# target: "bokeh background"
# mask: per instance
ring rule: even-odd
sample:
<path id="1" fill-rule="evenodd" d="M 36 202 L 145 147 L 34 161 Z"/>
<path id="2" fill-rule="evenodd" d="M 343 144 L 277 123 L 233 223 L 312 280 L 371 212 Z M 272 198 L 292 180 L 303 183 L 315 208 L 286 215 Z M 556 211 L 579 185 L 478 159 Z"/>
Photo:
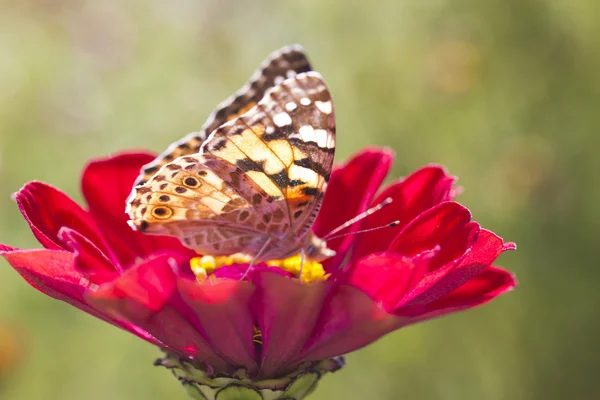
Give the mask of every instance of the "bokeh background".
<path id="1" fill-rule="evenodd" d="M 518 251 L 502 255 L 498 263 L 516 272 L 521 284 L 517 290 L 481 308 L 400 330 L 349 357 L 346 369 L 323 380 L 313 399 L 591 399 L 600 398 L 598 379 L 600 348 L 600 255 L 600 159 L 598 155 L 600 120 L 600 17 L 597 0 L 380 0 L 376 2 L 337 0 L 268 1 L 120 0 L 0 0 L 0 242 L 27 248 L 38 246 L 9 195 L 27 181 L 38 178 L 61 188 L 79 200 L 79 172 L 89 159 L 136 147 L 161 151 L 171 142 L 201 126 L 212 107 L 241 86 L 267 54 L 285 44 L 303 43 L 313 64 L 325 77 L 335 98 L 340 162 L 365 145 L 385 145 L 396 149 L 397 159 L 390 180 L 431 162 L 445 164 L 466 190 L 459 200 L 472 210 L 477 221 L 520 246 Z M 2 260 L 0 268 L 0 398 L 14 400 L 184 399 L 180 386 L 167 371 L 151 366 L 159 352 L 147 343 L 33 290 Z"/>

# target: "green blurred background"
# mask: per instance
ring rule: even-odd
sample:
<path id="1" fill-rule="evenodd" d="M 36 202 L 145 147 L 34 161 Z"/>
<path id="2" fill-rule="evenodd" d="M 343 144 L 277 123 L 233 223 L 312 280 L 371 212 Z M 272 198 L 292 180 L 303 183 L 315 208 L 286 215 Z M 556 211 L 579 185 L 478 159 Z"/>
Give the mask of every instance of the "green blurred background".
<path id="1" fill-rule="evenodd" d="M 308 0 L 288 2 L 269 1 L 119 0 L 0 0 L 0 242 L 27 248 L 38 246 L 9 195 L 32 178 L 49 182 L 80 200 L 78 175 L 87 160 L 126 149 L 145 148 L 161 152 L 171 142 L 201 126 L 212 107 L 241 86 L 267 54 L 285 44 L 302 43 L 314 65 L 325 77 L 336 101 L 339 161 L 368 144 L 394 147 L 398 156 L 390 180 L 431 162 L 445 164 L 466 189 L 459 200 L 472 210 L 477 221 L 518 245 L 520 250 L 503 255 L 498 262 L 518 274 L 519 289 L 479 309 L 403 329 L 348 357 L 346 369 L 325 379 L 312 399 L 600 399 L 598 380 L 600 347 L 599 294 L 600 160 L 597 156 L 600 124 L 600 9 L 596 0 L 394 0 L 371 2 Z M 178 399 L 186 397 L 168 371 L 151 366 L 159 351 L 138 339 L 31 289 L 4 261 L 0 267 L 0 326 L 17 336 L 1 335 L 0 360 L 20 360 L 2 379 L 0 398 L 14 400 Z"/>

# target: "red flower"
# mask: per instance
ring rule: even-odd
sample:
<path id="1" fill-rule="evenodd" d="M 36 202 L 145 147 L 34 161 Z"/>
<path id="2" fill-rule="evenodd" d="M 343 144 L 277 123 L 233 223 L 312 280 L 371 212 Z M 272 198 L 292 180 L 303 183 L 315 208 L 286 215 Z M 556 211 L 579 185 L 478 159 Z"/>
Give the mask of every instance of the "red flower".
<path id="1" fill-rule="evenodd" d="M 374 204 L 388 197 L 394 198 L 390 205 L 347 230 L 365 229 L 399 219 L 401 226 L 332 240 L 329 245 L 338 255 L 326 261 L 323 266 L 332 275 L 328 280 L 306 284 L 273 267 L 256 266 L 244 281 L 226 278 L 241 266 L 225 266 L 217 271 L 221 277 L 198 283 L 190 271 L 189 260 L 196 255 L 173 238 L 143 235 L 132 230 L 126 223 L 125 201 L 141 166 L 154 158 L 148 154 L 124 154 L 90 163 L 84 172 L 82 187 L 89 207 L 86 211 L 57 189 L 40 182 L 29 183 L 15 195 L 18 206 L 36 237 L 46 249 L 21 250 L 0 244 L 0 253 L 32 286 L 54 298 L 65 301 L 95 316 L 131 332 L 171 353 L 208 367 L 212 371 L 232 374 L 237 368 L 245 368 L 249 377 L 260 379 L 279 376 L 293 370 L 302 362 L 325 359 L 355 350 L 398 328 L 423 320 L 477 306 L 511 289 L 516 284 L 511 274 L 491 265 L 499 254 L 515 247 L 471 220 L 471 213 L 453 200 L 453 180 L 441 167 L 428 166 L 391 185 L 375 196 L 392 163 L 392 155 L 387 150 L 366 150 L 334 171 L 314 231 L 320 236 Z M 259 347 L 253 340 L 255 326 L 260 330 L 262 343 Z"/>

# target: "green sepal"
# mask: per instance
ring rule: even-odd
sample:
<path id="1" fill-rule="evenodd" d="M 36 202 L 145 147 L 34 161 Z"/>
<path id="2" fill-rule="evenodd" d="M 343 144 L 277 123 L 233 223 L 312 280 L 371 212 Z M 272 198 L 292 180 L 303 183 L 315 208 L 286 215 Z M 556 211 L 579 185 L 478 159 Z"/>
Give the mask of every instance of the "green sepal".
<path id="1" fill-rule="evenodd" d="M 215 400 L 265 400 L 261 394 L 257 389 L 246 386 L 240 385 L 231 384 L 217 391 L 215 396 Z"/>
<path id="2" fill-rule="evenodd" d="M 189 397 L 194 400 L 301 400 L 314 391 L 321 377 L 327 373 L 338 371 L 344 364 L 343 357 L 337 357 L 316 362 L 308 362 L 301 365 L 297 370 L 282 377 L 255 381 L 246 375 L 245 370 L 239 370 L 231 375 L 220 373 L 216 375 L 210 367 L 194 364 L 188 360 L 167 354 L 167 356 L 156 361 L 155 365 L 163 366 L 171 370 L 174 375 L 182 384 Z"/>

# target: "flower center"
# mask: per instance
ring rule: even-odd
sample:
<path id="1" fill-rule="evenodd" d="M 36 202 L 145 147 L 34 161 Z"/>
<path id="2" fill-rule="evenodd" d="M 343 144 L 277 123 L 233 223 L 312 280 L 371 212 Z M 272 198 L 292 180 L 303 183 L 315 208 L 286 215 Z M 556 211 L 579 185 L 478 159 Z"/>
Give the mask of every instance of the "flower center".
<path id="1" fill-rule="evenodd" d="M 263 263 L 270 267 L 279 268 L 291 274 L 295 277 L 306 283 L 325 280 L 331 275 L 326 273 L 321 263 L 315 261 L 303 260 L 300 254 L 279 260 L 270 260 Z M 249 264 L 251 261 L 251 257 L 242 253 L 237 253 L 230 256 L 218 256 L 214 257 L 208 255 L 195 257 L 190 260 L 190 267 L 199 282 L 206 280 L 216 269 L 233 264 Z"/>
<path id="2" fill-rule="evenodd" d="M 253 342 L 257 345 L 261 345 L 263 344 L 262 339 L 262 334 L 259 328 L 255 326 L 254 325 Z"/>

